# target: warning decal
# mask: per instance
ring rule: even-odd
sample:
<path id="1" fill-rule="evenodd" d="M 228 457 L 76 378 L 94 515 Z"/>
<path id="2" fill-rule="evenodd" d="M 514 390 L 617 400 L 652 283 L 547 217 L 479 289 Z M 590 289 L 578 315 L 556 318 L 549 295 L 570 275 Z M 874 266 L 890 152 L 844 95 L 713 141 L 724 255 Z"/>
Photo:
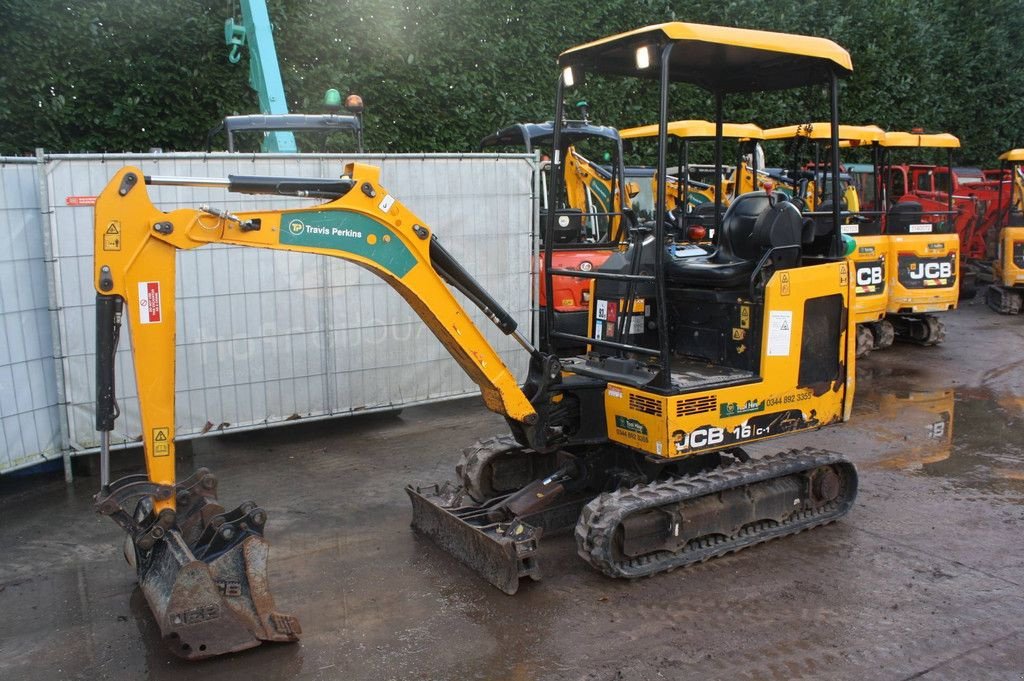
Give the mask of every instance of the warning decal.
<path id="1" fill-rule="evenodd" d="M 791 311 L 770 311 L 767 347 L 767 356 L 789 356 L 792 332 L 793 315 Z"/>
<path id="2" fill-rule="evenodd" d="M 153 456 L 168 456 L 170 452 L 170 429 L 166 427 L 153 428 Z"/>
<path id="3" fill-rule="evenodd" d="M 162 316 L 160 292 L 160 282 L 141 282 L 138 284 L 139 290 L 139 304 L 140 322 L 143 324 L 160 323 L 162 320 Z"/>
<path id="4" fill-rule="evenodd" d="M 103 238 L 103 251 L 121 251 L 121 227 L 119 221 L 111 221 L 104 233 Z"/>
<path id="5" fill-rule="evenodd" d="M 92 206 L 96 204 L 97 198 L 96 196 L 66 196 L 65 200 L 67 206 Z"/>

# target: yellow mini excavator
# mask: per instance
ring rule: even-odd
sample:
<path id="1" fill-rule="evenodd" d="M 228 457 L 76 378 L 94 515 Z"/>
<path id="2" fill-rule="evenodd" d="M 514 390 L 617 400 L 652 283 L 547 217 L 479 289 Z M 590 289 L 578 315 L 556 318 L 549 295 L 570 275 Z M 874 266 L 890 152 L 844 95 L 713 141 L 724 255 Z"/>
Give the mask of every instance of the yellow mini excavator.
<path id="1" fill-rule="evenodd" d="M 988 307 L 1002 314 L 1020 314 L 1024 306 L 1024 149 L 1012 149 L 999 156 L 1002 171 L 1008 168 L 1010 176 L 1009 191 L 1004 193 L 1002 181 L 999 186 L 996 232 L 996 253 L 992 264 L 993 282 L 986 291 L 985 297 Z"/>
<path id="2" fill-rule="evenodd" d="M 561 360 L 549 348 L 560 332 L 548 323 L 544 348 L 536 348 L 517 331 L 516 322 L 443 247 L 436 233 L 381 185 L 377 167 L 351 163 L 339 179 L 233 176 L 225 180 L 149 177 L 133 166 L 118 170 L 96 203 L 95 284 L 97 291 L 97 426 L 103 439 L 97 511 L 110 516 L 128 533 L 126 551 L 165 640 L 174 652 L 191 660 L 299 636 L 296 618 L 277 613 L 267 583 L 266 512 L 250 502 L 228 511 L 218 502 L 216 478 L 204 469 L 180 482 L 174 472 L 175 253 L 215 243 L 320 254 L 345 259 L 378 275 L 402 296 L 480 388 L 486 406 L 506 418 L 510 431 L 468 447 L 456 468 L 458 483 L 406 488 L 413 504 L 413 524 L 506 593 L 514 593 L 522 577 L 540 578 L 536 552 L 541 533 L 574 528 L 579 556 L 606 575 L 631 578 L 671 570 L 834 521 L 849 512 L 857 492 L 857 470 L 839 454 L 805 448 L 752 460 L 742 445 L 844 421 L 853 403 L 855 357 L 852 282 L 835 211 L 832 240 L 819 240 L 793 204 L 780 194 L 752 192 L 736 198 L 724 217 L 718 246 L 701 256 L 680 256 L 667 249 L 665 183 L 659 183 L 654 223 L 642 223 L 623 209 L 630 230 L 624 248 L 594 270 L 586 355 Z M 849 54 L 829 40 L 731 28 L 672 23 L 647 27 L 568 50 L 560 56 L 553 147 L 559 148 L 564 96 L 585 74 L 641 76 L 660 87 L 658 173 L 664 178 L 669 89 L 673 83 L 694 83 L 713 90 L 721 117 L 722 99 L 762 89 L 824 85 L 831 96 L 834 129 L 839 79 L 852 71 Z M 116 417 L 113 359 L 122 318 L 131 326 L 147 473 L 109 481 L 109 433 Z M 237 192 L 323 199 L 319 206 L 234 213 L 205 206 L 163 212 L 150 202 L 147 185 L 216 185 Z M 454 292 L 458 291 L 530 354 L 530 369 L 523 383 L 514 377 L 471 320 Z M 564 274 L 551 266 L 554 212 L 546 218 L 546 278 Z M 550 191 L 557 196 L 561 168 L 555 167 Z M 112 225 L 121 239 L 104 239 Z"/>

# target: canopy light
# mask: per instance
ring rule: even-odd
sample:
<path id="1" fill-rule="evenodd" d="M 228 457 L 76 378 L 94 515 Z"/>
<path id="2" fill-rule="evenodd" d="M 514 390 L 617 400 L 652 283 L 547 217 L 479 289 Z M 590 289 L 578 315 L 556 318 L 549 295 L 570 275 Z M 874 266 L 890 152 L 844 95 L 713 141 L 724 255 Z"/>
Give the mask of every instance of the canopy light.
<path id="1" fill-rule="evenodd" d="M 650 68 L 651 60 L 650 48 L 647 46 L 642 46 L 636 50 L 636 65 L 639 70 Z"/>
<path id="2" fill-rule="evenodd" d="M 571 66 L 566 66 L 563 71 L 563 82 L 565 86 L 570 87 L 574 86 L 575 80 L 573 69 Z"/>
<path id="3" fill-rule="evenodd" d="M 345 108 L 353 114 L 361 114 L 364 110 L 364 103 L 360 95 L 356 94 L 349 94 L 345 100 Z"/>
<path id="4" fill-rule="evenodd" d="M 333 109 L 337 109 L 341 107 L 341 95 L 337 89 L 331 88 L 326 91 L 324 97 L 324 105 L 328 108 Z"/>

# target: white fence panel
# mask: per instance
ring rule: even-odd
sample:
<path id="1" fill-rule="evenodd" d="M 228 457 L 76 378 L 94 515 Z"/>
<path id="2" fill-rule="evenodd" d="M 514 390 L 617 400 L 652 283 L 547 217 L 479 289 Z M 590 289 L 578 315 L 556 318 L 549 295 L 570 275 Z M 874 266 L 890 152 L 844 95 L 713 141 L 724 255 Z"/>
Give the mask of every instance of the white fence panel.
<path id="1" fill-rule="evenodd" d="M 178 254 L 177 320 L 176 437 L 187 437 L 215 429 L 242 429 L 282 423 L 289 420 L 403 406 L 473 393 L 477 389 L 397 293 L 370 273 L 340 260 L 307 255 L 214 245 Z M 98 446 L 94 425 L 94 290 L 92 284 L 92 210 L 67 197 L 96 196 L 117 169 L 131 163 L 147 174 L 226 178 L 227 174 L 337 177 L 351 156 L 313 155 L 164 154 L 150 155 L 48 157 L 46 169 L 60 314 L 59 329 L 71 447 L 82 451 Z M 452 253 L 529 331 L 531 270 L 532 158 L 524 156 L 358 156 L 382 167 L 381 183 L 425 222 Z M 264 196 L 243 196 L 212 188 L 149 187 L 154 202 L 161 208 L 193 207 L 203 203 L 230 210 L 308 205 L 310 201 Z M 123 329 L 117 364 L 119 406 L 122 412 L 112 442 L 132 443 L 138 439 L 141 427 L 130 353 L 130 333 Z M 470 303 L 464 305 L 515 374 L 525 376 L 527 355 L 512 338 L 504 336 Z"/>
<path id="2" fill-rule="evenodd" d="M 34 159 L 0 159 L 0 305 L 0 472 L 36 464 L 46 459 L 60 456 L 62 444 L 58 390 L 43 240 L 42 219 L 38 194 L 39 180 L 38 167 Z"/>

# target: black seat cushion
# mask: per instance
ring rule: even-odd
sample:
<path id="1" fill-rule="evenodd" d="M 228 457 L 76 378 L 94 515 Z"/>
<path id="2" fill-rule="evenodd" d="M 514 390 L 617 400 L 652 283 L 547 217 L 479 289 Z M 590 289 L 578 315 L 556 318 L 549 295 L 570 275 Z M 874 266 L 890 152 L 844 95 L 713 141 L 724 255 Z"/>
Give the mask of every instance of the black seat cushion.
<path id="1" fill-rule="evenodd" d="M 759 259 L 769 248 L 800 244 L 803 224 L 799 211 L 779 193 L 770 198 L 767 193 L 760 191 L 742 195 L 731 204 L 724 217 L 718 248 L 706 257 L 669 257 L 665 264 L 666 280 L 675 285 L 735 288 L 747 285 Z"/>
<path id="2" fill-rule="evenodd" d="M 910 225 L 920 223 L 922 219 L 922 212 L 923 208 L 921 203 L 914 201 L 905 201 L 896 203 L 890 207 L 886 217 L 886 232 L 892 234 L 908 234 Z"/>
<path id="3" fill-rule="evenodd" d="M 833 218 L 832 213 L 834 205 L 832 199 L 827 199 L 815 208 L 814 213 L 823 213 L 814 217 L 815 232 L 815 236 L 822 236 L 831 234 L 833 230 Z M 847 211 L 848 207 L 846 201 L 840 201 L 839 209 L 841 213 Z M 842 216 L 839 221 L 842 221 Z"/>

